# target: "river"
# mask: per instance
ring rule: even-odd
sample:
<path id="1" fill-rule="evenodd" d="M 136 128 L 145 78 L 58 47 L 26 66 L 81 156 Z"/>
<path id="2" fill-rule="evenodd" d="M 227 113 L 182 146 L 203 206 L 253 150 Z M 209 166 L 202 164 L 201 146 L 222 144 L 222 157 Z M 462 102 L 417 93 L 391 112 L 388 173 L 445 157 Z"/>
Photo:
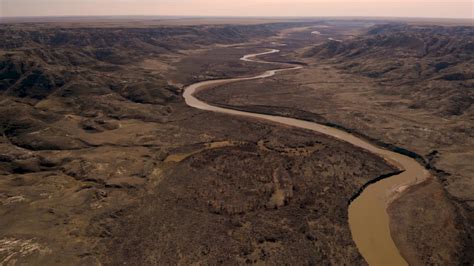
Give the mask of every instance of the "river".
<path id="1" fill-rule="evenodd" d="M 252 77 L 234 78 L 199 82 L 186 87 L 183 94 L 187 105 L 198 109 L 238 116 L 250 117 L 310 130 L 328 135 L 362 148 L 383 158 L 389 163 L 403 170 L 403 172 L 369 185 L 358 197 L 353 200 L 348 209 L 349 223 L 353 239 L 360 253 L 370 265 L 408 265 L 400 253 L 392 239 L 389 224 L 389 218 L 387 212 L 387 208 L 391 201 L 408 187 L 421 182 L 429 177 L 429 172 L 417 161 L 407 156 L 385 149 L 356 136 L 341 130 L 316 123 L 292 118 L 228 109 L 211 105 L 192 96 L 197 92 L 204 89 L 228 83 L 267 78 L 284 71 L 293 71 L 303 68 L 300 66 L 294 66 L 286 68 L 271 70 Z M 253 59 L 257 56 L 279 52 L 279 50 L 273 49 L 262 53 L 245 55 L 241 60 L 251 62 L 274 64 L 280 64 Z"/>

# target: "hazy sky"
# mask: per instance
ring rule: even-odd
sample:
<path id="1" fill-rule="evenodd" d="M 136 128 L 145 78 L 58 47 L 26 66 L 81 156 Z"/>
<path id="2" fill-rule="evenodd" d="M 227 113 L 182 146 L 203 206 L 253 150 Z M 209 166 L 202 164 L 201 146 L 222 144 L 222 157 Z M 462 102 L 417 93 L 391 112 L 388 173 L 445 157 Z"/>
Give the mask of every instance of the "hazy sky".
<path id="1" fill-rule="evenodd" d="M 237 0 L 233 1 L 223 0 L 0 0 L 0 16 L 4 17 L 19 16 L 64 16 L 68 15 L 81 16 L 114 15 L 158 15 L 211 16 L 380 16 L 413 17 L 473 18 L 474 8 L 474 0 L 431 1 L 427 0 L 295 0 Z"/>

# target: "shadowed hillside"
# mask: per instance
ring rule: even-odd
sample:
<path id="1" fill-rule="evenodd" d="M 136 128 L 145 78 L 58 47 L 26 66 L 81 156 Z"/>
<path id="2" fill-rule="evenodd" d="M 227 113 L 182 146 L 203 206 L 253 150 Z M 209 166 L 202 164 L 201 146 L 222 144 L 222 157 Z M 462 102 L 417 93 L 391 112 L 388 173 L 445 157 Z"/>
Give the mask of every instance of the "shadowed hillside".
<path id="1" fill-rule="evenodd" d="M 296 129 L 284 128 L 274 124 L 200 111 L 186 105 L 181 96 L 183 85 L 202 80 L 254 74 L 275 66 L 239 61 L 240 56 L 268 48 L 268 37 L 282 30 L 307 25 L 301 22 L 256 25 L 166 26 L 143 28 L 119 27 L 60 27 L 52 25 L 4 24 L 0 25 L 0 35 L 4 41 L 0 46 L 0 211 L 0 263 L 64 265 L 69 264 L 97 265 L 107 263 L 230 263 L 313 263 L 325 261 L 337 264 L 364 264 L 352 239 L 347 219 L 347 202 L 368 180 L 397 170 L 379 157 L 323 135 Z"/>
<path id="2" fill-rule="evenodd" d="M 364 137 L 383 146 L 406 152 L 422 161 L 436 179 L 412 188 L 391 204 L 388 210 L 392 219 L 391 223 L 392 235 L 404 257 L 413 265 L 440 264 L 467 264 L 472 261 L 473 237 L 474 232 L 473 201 L 474 182 L 472 178 L 474 154 L 473 118 L 474 114 L 474 27 L 391 24 L 382 24 L 361 30 L 356 34 L 337 30 L 337 26 L 328 23 L 324 28 L 309 29 L 299 32 L 299 36 L 309 36 L 317 42 L 301 48 L 297 47 L 285 48 L 284 59 L 279 55 L 268 56 L 271 60 L 288 61 L 301 61 L 306 66 L 297 72 L 280 75 L 268 80 L 255 80 L 225 85 L 200 92 L 198 96 L 207 102 L 224 107 L 254 112 L 287 116 L 327 124 Z M 314 38 L 314 29 L 320 33 Z"/>
<path id="3" fill-rule="evenodd" d="M 305 55 L 309 57 L 316 56 L 329 59 L 342 70 L 372 78 L 380 84 L 383 93 L 391 94 L 400 94 L 405 97 L 417 100 L 410 108 L 424 108 L 437 111 L 441 116 L 456 116 L 466 114 L 473 115 L 474 91 L 470 88 L 474 87 L 474 29 L 470 27 L 407 26 L 407 25 L 394 24 L 377 26 L 369 30 L 367 34 L 359 37 L 341 42 L 328 42 L 310 49 Z"/>

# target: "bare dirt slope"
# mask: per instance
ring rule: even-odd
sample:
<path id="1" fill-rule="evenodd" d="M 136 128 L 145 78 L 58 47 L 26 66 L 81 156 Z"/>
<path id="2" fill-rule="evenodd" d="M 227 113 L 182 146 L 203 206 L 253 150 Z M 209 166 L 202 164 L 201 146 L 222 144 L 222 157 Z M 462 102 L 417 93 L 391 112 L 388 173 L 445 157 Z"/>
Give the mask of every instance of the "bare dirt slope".
<path id="1" fill-rule="evenodd" d="M 0 35 L 5 42 L 1 43 L 0 63 L 0 264 L 96 264 L 215 263 L 300 263 L 365 264 L 351 238 L 347 220 L 347 201 L 369 180 L 396 170 L 377 157 L 325 136 L 266 123 L 198 111 L 187 107 L 180 96 L 181 85 L 198 80 L 233 75 L 245 75 L 265 69 L 265 66 L 238 63 L 239 53 L 247 53 L 250 45 L 257 50 L 263 47 L 256 42 L 285 28 L 308 26 L 280 23 L 271 25 L 152 27 L 59 27 L 55 25 L 1 24 Z M 236 43 L 238 47 L 225 47 Z M 219 70 L 212 69 L 218 63 Z"/>

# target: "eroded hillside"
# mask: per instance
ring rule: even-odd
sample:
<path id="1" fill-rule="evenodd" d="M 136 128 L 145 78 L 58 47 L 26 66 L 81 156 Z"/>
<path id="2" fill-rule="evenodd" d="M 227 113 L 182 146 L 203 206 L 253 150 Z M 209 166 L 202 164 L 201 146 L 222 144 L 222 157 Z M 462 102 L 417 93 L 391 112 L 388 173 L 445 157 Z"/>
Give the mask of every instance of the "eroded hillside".
<path id="1" fill-rule="evenodd" d="M 312 263 L 322 261 L 337 264 L 364 264 L 351 238 L 347 218 L 347 201 L 369 180 L 397 170 L 378 157 L 323 135 L 262 122 L 199 111 L 186 106 L 181 97 L 182 84 L 208 79 L 259 72 L 271 66 L 237 61 L 244 54 L 268 47 L 265 37 L 277 34 L 280 29 L 305 26 L 298 22 L 258 25 L 162 27 L 158 28 L 94 27 L 72 28 L 31 24 L 1 25 L 2 40 L 0 56 L 0 147 L 0 262 L 8 264 L 88 264 L 134 262 L 139 264 L 170 263 Z"/>
<path id="2" fill-rule="evenodd" d="M 436 178 L 436 182 L 429 182 L 413 189 L 388 209 L 393 217 L 392 225 L 394 238 L 410 263 L 423 265 L 428 264 L 465 263 L 472 261 L 473 209 L 473 198 L 474 185 L 472 174 L 473 148 L 474 60 L 473 56 L 474 34 L 473 27 L 455 26 L 448 27 L 438 26 L 395 24 L 377 25 L 355 34 L 339 32 L 337 25 L 328 24 L 324 27 L 307 29 L 304 47 L 294 45 L 283 48 L 284 61 L 299 61 L 307 65 L 297 73 L 283 74 L 269 80 L 248 81 L 237 84 L 231 84 L 200 92 L 199 97 L 213 104 L 236 109 L 287 116 L 318 122 L 345 129 L 380 144 L 410 155 L 425 163 Z M 268 56 L 267 60 L 283 60 L 274 56 Z M 310 39 L 317 40 L 316 44 L 308 44 Z M 315 29 L 319 30 L 317 36 L 312 36 Z M 336 34 L 330 35 L 332 27 Z M 436 257 L 433 253 L 444 254 Z"/>

